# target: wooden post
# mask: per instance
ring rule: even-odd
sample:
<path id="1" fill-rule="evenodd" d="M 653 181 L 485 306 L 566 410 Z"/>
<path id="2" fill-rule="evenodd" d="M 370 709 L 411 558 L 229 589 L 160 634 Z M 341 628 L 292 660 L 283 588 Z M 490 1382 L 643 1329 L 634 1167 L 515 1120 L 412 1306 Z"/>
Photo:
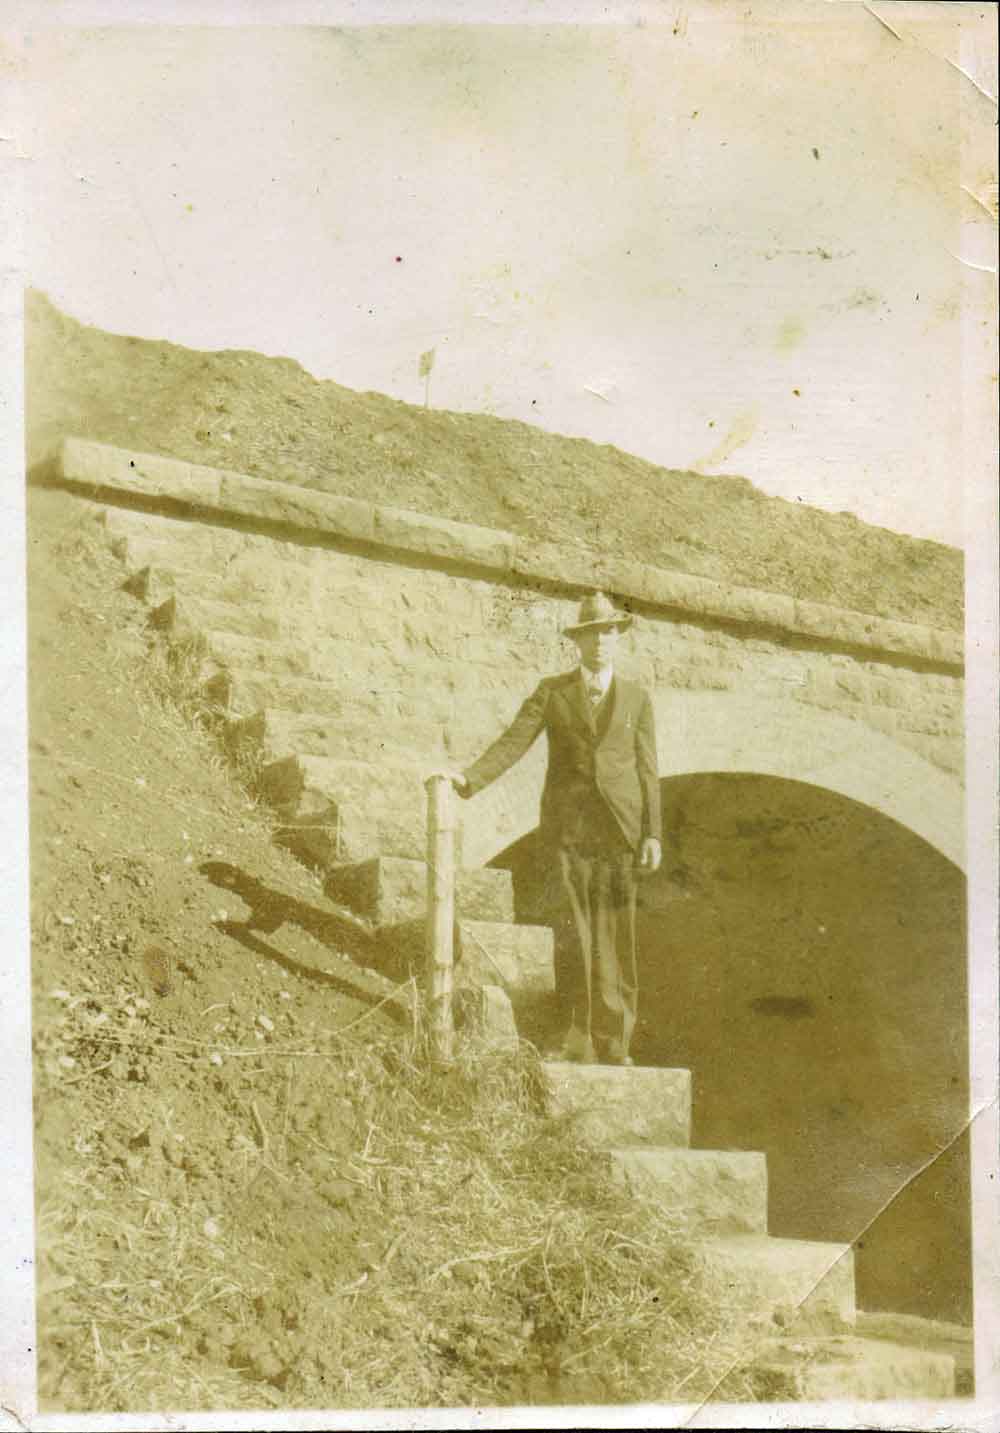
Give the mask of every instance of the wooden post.
<path id="1" fill-rule="evenodd" d="M 451 1062 L 453 1050 L 453 1016 L 452 1005 L 454 936 L 455 843 L 455 809 L 452 781 L 444 775 L 433 775 L 425 782 L 428 793 L 427 847 L 426 981 L 432 1059 L 444 1063 Z"/>

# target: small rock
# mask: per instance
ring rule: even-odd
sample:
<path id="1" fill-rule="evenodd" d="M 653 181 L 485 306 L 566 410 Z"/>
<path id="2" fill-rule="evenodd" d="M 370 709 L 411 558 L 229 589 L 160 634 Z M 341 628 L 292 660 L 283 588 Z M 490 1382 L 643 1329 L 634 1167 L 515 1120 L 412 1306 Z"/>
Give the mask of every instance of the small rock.
<path id="1" fill-rule="evenodd" d="M 274 1031 L 275 1027 L 274 1022 L 267 1016 L 263 1014 L 258 1014 L 257 1019 L 258 1022 L 264 1030 L 270 1033 Z"/>
<path id="2" fill-rule="evenodd" d="M 213 1240 L 219 1237 L 221 1230 L 217 1221 L 211 1218 L 207 1218 L 203 1223 L 202 1230 L 206 1237 Z"/>
<path id="3" fill-rule="evenodd" d="M 171 963 L 169 954 L 162 946 L 154 944 L 147 947 L 143 953 L 142 960 L 143 969 L 156 994 L 162 996 L 169 992 L 171 984 Z"/>

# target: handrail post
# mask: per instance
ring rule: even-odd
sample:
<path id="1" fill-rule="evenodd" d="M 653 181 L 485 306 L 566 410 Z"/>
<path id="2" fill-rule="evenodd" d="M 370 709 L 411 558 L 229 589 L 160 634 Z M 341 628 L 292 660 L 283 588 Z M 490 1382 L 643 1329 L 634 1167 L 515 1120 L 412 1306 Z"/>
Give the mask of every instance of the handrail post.
<path id="1" fill-rule="evenodd" d="M 426 928 L 426 986 L 429 1009 L 429 1032 L 432 1058 L 441 1063 L 450 1063 L 453 1053 L 453 1018 L 452 1001 L 454 946 L 455 836 L 456 822 L 453 786 L 449 777 L 435 773 L 427 779 L 427 905 Z"/>

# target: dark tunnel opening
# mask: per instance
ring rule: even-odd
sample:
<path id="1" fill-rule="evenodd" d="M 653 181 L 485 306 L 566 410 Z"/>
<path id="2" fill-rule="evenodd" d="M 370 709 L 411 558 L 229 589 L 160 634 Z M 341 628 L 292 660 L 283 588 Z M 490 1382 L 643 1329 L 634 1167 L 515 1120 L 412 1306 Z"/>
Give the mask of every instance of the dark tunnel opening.
<path id="1" fill-rule="evenodd" d="M 770 1234 L 855 1243 L 859 1307 L 971 1322 L 967 987 L 964 874 L 933 847 L 880 812 L 818 786 L 754 774 L 704 773 L 663 780 L 664 866 L 639 889 L 640 1018 L 633 1050 L 637 1063 L 690 1068 L 693 1074 L 695 1147 L 762 1150 L 768 1156 Z M 533 832 L 492 862 L 513 871 L 518 920 L 547 923 L 545 864 Z"/>

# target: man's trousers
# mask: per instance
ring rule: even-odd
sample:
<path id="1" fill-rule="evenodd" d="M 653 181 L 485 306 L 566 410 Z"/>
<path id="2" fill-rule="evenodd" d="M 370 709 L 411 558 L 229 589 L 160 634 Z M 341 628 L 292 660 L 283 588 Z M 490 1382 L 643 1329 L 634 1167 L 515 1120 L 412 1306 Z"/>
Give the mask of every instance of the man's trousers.
<path id="1" fill-rule="evenodd" d="M 620 836 L 616 839 L 558 847 L 557 856 L 562 901 L 554 931 L 555 982 L 560 1014 L 567 1027 L 565 1049 L 570 1058 L 585 1059 L 594 1056 L 618 1060 L 627 1057 L 636 1021 L 637 987 L 635 936 L 636 890 L 635 855 Z"/>

